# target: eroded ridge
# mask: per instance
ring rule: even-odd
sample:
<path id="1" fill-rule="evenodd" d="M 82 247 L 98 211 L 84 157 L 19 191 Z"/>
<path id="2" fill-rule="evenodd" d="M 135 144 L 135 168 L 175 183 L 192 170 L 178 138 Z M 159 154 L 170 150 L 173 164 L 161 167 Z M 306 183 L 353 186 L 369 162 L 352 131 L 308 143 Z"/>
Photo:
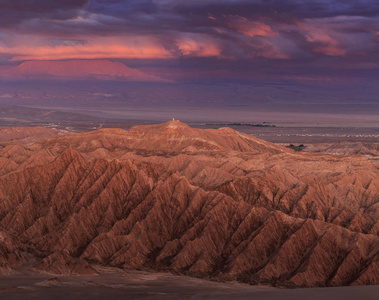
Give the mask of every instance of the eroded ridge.
<path id="1" fill-rule="evenodd" d="M 117 129 L 105 129 L 87 133 L 54 137 L 30 145 L 6 143 L 0 144 L 1 159 L 0 196 L 0 272 L 5 275 L 16 271 L 20 266 L 29 265 L 38 270 L 61 274 L 96 274 L 93 264 L 133 269 L 164 270 L 201 277 L 285 286 L 323 286 L 379 284 L 379 171 L 369 160 L 359 155 L 332 156 L 324 154 L 296 153 L 227 128 L 216 130 L 194 129 L 178 121 L 149 126 L 137 126 L 128 131 Z"/>

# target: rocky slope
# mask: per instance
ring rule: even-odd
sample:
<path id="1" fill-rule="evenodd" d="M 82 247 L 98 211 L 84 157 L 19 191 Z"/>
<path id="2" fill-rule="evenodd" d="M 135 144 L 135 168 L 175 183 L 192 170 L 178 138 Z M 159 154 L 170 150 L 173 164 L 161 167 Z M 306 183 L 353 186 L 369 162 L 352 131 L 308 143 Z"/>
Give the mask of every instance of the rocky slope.
<path id="1" fill-rule="evenodd" d="M 359 154 L 364 156 L 378 166 L 379 166 L 379 143 L 366 143 L 358 142 L 354 143 L 350 142 L 342 142 L 340 143 L 336 143 L 332 144 L 328 143 L 320 144 L 313 144 L 306 147 L 305 151 L 314 152 L 318 152 L 330 154 L 335 154 L 339 155 L 344 154 Z"/>
<path id="2" fill-rule="evenodd" d="M 117 129 L 106 129 L 85 133 L 54 137 L 31 145 L 11 144 L 1 146 L 0 203 L 0 273 L 15 272 L 20 265 L 28 264 L 39 270 L 61 274 L 94 274 L 93 264 L 139 269 L 168 270 L 177 273 L 221 280 L 237 280 L 252 283 L 264 283 L 282 286 L 322 286 L 379 284 L 379 169 L 362 155 L 332 155 L 312 153 L 296 153 L 290 150 L 229 129 L 207 130 L 193 129 L 177 120 L 153 126 L 137 126 L 128 131 Z"/>
<path id="3" fill-rule="evenodd" d="M 54 129 L 49 129 L 45 127 L 39 126 L 34 127 L 0 127 L 0 143 L 13 142 L 17 141 L 24 144 L 30 144 L 47 139 L 48 138 L 57 137 L 64 132 Z"/>

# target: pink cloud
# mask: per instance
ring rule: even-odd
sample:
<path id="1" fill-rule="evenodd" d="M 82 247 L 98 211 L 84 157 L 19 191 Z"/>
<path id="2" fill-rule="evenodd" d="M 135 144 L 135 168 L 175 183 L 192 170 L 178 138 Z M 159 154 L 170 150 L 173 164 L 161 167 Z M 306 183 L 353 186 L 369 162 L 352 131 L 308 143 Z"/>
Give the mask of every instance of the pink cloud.
<path id="1" fill-rule="evenodd" d="M 191 36 L 186 36 L 178 39 L 175 43 L 177 45 L 178 49 L 183 56 L 207 57 L 217 57 L 221 56 L 221 52 L 222 52 L 221 48 L 217 44 L 217 42 L 208 38 L 201 36 L 193 35 L 189 35 Z"/>
<path id="2" fill-rule="evenodd" d="M 307 42 L 308 42 L 314 45 L 313 51 L 329 56 L 343 56 L 346 54 L 346 50 L 343 46 L 339 39 L 335 37 L 336 33 L 332 29 L 325 26 L 318 20 L 317 21 L 311 20 L 313 21 L 307 21 L 303 23 L 297 23 L 297 26 L 303 34 Z"/>
<path id="3" fill-rule="evenodd" d="M 50 43 L 40 39 L 35 40 L 31 39 L 27 40 L 18 39 L 10 46 L 0 46 L 0 53 L 5 54 L 12 55 L 14 61 L 29 60 L 51 60 L 74 59 L 98 59 L 109 58 L 140 59 L 158 59 L 171 58 L 172 54 L 161 45 L 153 40 L 142 38 L 131 39 L 119 38 L 97 38 L 86 43 L 73 45 L 71 44 L 53 45 Z"/>
<path id="4" fill-rule="evenodd" d="M 208 19 L 215 21 L 216 19 L 212 14 L 208 14 Z"/>
<path id="5" fill-rule="evenodd" d="M 177 46 L 178 53 L 167 48 L 161 41 L 156 38 L 151 36 L 139 37 L 115 36 L 111 37 L 92 37 L 90 40 L 85 37 L 78 37 L 78 40 L 83 40 L 84 42 L 75 43 L 71 41 L 64 42 L 57 44 L 47 37 L 18 35 L 11 36 L 9 33 L 10 37 L 5 44 L 0 42 L 0 54 L 5 54 L 13 56 L 12 61 L 35 60 L 55 60 L 78 59 L 113 59 L 117 58 L 122 59 L 167 59 L 174 58 L 178 56 L 203 57 L 221 57 L 222 50 L 217 40 L 198 34 L 187 34 L 174 38 L 173 43 Z"/>
<path id="6" fill-rule="evenodd" d="M 227 33 L 227 30 L 217 27 L 213 27 L 212 29 L 218 33 L 220 34 L 224 34 Z"/>
<path id="7" fill-rule="evenodd" d="M 272 30 L 272 28 L 268 25 L 261 22 L 255 21 L 250 20 L 244 17 L 236 15 L 232 16 L 227 16 L 228 18 L 228 27 L 237 31 L 238 32 L 250 37 L 260 36 L 263 37 L 270 37 L 277 36 L 278 34 Z"/>
<path id="8" fill-rule="evenodd" d="M 305 34 L 306 40 L 311 43 L 315 43 L 320 45 L 316 46 L 315 45 L 314 51 L 330 56 L 342 56 L 346 54 L 346 50 L 342 48 L 342 47 L 336 39 L 332 37 L 327 33 L 321 30 L 312 30 L 314 31 L 310 31 Z"/>

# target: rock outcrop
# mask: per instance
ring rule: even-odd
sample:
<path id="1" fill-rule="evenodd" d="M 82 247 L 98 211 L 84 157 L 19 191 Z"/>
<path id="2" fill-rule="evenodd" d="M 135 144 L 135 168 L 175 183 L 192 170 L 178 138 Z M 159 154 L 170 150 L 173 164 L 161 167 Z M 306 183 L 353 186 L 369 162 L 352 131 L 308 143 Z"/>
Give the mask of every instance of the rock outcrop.
<path id="1" fill-rule="evenodd" d="M 92 132 L 55 137 L 31 145 L 9 144 L 0 148 L 1 159 L 0 190 L 0 272 L 7 273 L 26 262 L 39 270 L 61 274 L 97 274 L 91 265 L 98 264 L 129 269 L 161 270 L 219 280 L 237 280 L 254 284 L 259 283 L 281 286 L 298 287 L 379 284 L 379 169 L 364 157 L 359 155 L 344 155 L 338 156 L 310 153 L 295 153 L 287 149 L 229 129 L 209 130 L 194 129 L 177 121 L 151 126 L 137 126 L 128 131 L 117 129 L 105 129 Z"/>

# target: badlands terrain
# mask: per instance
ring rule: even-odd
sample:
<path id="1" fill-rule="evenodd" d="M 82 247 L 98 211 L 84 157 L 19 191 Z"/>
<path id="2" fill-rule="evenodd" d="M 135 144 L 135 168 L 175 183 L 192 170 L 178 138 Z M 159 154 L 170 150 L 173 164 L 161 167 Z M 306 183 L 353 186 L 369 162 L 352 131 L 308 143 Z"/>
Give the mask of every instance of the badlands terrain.
<path id="1" fill-rule="evenodd" d="M 172 121 L 161 124 L 136 126 L 127 131 L 123 129 L 102 129 L 83 133 L 65 134 L 56 130 L 30 127 L 0 130 L 0 275 L 17 276 L 25 271 L 46 274 L 95 276 L 99 274 L 99 266 L 133 270 L 168 272 L 219 281 L 236 281 L 257 285 L 262 284 L 280 287 L 320 287 L 379 284 L 379 168 L 362 154 L 337 154 L 297 152 L 228 128 L 212 129 L 196 129 L 178 121 Z"/>

